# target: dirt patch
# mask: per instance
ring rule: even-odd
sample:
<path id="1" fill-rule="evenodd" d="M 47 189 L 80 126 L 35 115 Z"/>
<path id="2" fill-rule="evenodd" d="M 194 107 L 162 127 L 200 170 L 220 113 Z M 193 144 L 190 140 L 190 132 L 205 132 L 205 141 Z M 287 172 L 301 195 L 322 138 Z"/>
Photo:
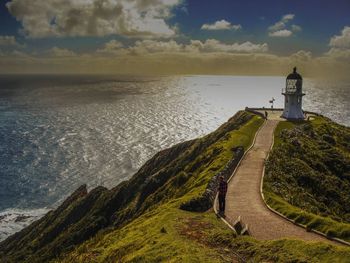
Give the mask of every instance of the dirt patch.
<path id="1" fill-rule="evenodd" d="M 179 218 L 179 222 L 177 226 L 177 230 L 180 235 L 197 242 L 205 246 L 213 249 L 217 251 L 222 262 L 242 262 L 237 254 L 230 248 L 224 246 L 220 246 L 214 242 L 210 238 L 210 231 L 215 227 L 211 223 L 203 221 L 203 217 L 188 217 L 186 218 Z"/>
<path id="2" fill-rule="evenodd" d="M 211 245 L 208 239 L 208 231 L 214 226 L 210 223 L 199 220 L 201 219 L 197 217 L 186 217 L 188 218 L 184 218 L 180 219 L 180 223 L 178 225 L 178 230 L 179 234 L 188 238 L 196 241 L 207 246 L 211 246 Z"/>

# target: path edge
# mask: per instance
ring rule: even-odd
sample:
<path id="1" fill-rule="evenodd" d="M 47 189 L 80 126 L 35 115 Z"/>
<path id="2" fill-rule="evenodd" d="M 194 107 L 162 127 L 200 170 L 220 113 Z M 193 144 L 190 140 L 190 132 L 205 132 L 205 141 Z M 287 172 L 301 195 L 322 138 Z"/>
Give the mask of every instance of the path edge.
<path id="1" fill-rule="evenodd" d="M 259 132 L 262 128 L 267 122 L 267 120 L 262 117 L 259 114 L 258 116 L 264 119 L 264 121 L 260 127 L 259 127 L 254 136 L 253 140 L 251 144 L 244 153 L 243 155 L 236 166 L 230 177 L 228 178 L 227 183 L 229 183 L 231 179 L 232 179 L 239 167 L 242 161 L 246 155 L 251 149 L 254 145 L 256 141 L 256 138 Z M 237 236 L 237 233 L 233 226 L 223 217 L 219 216 L 219 214 L 217 210 L 216 205 L 218 201 L 218 194 L 217 192 L 214 200 L 213 209 L 215 214 L 220 217 L 220 218 Z"/>
<path id="2" fill-rule="evenodd" d="M 263 184 L 265 173 L 265 163 L 264 163 L 260 185 L 260 194 L 263 201 L 267 208 L 274 213 L 288 221 L 308 231 L 305 225 L 300 224 L 289 218 L 284 215 L 271 207 L 266 201 L 265 198 L 263 191 Z M 312 232 L 321 236 L 328 239 L 341 244 L 343 245 L 350 246 L 350 243 L 346 241 L 341 239 L 328 236 L 324 233 L 317 230 L 311 228 L 309 232 Z M 274 128 L 271 146 L 267 155 L 265 161 L 268 160 L 271 151 L 274 145 L 274 133 L 278 123 L 277 124 Z M 245 156 L 243 155 L 242 159 Z M 255 143 L 255 138 L 254 141 Z"/>

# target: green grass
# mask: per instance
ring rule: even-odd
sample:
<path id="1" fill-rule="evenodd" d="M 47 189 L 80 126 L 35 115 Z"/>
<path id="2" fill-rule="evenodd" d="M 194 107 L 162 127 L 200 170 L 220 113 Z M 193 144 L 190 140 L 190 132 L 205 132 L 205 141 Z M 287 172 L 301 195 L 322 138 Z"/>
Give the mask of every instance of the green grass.
<path id="1" fill-rule="evenodd" d="M 222 261 L 222 251 L 209 243 L 200 241 L 210 239 L 211 231 L 220 232 L 229 230 L 211 212 L 203 213 L 192 213 L 183 211 L 179 208 L 182 203 L 202 195 L 212 177 L 224 168 L 228 161 L 235 157 L 234 148 L 238 146 L 249 147 L 257 130 L 263 124 L 263 119 L 250 113 L 241 111 L 211 134 L 201 138 L 179 144 L 158 153 L 143 165 L 137 173 L 129 180 L 110 190 L 105 189 L 95 190 L 80 198 L 67 203 L 59 208 L 53 213 L 46 215 L 38 224 L 28 227 L 11 239 L 0 244 L 0 258 L 6 257 L 6 262 L 48 262 L 58 257 L 62 260 L 69 258 L 66 262 L 74 262 L 80 258 L 85 262 L 114 262 L 111 258 L 119 258 L 123 261 L 135 262 L 150 261 L 174 261 L 195 259 L 195 261 L 202 261 L 206 258 L 210 261 Z M 187 221 L 197 221 L 201 225 L 213 224 L 204 232 L 200 234 L 203 238 L 197 240 L 192 236 L 191 231 L 181 231 L 188 225 Z M 202 232 L 202 228 L 198 228 L 197 232 Z"/>
<path id="2" fill-rule="evenodd" d="M 239 257 L 245 262 L 347 262 L 343 260 L 350 257 L 350 249 L 318 243 L 310 243 L 298 240 L 257 241 L 249 237 L 235 237 L 233 233 L 211 210 L 202 213 L 184 211 L 179 208 L 182 203 L 202 195 L 212 177 L 223 168 L 230 159 L 234 157 L 233 148 L 241 145 L 246 149 L 251 145 L 256 132 L 263 122 L 262 118 L 246 112 L 240 112 L 214 132 L 202 138 L 180 144 L 157 154 L 144 165 L 130 180 L 111 190 L 101 189 L 72 201 L 58 211 L 46 217 L 38 224 L 28 228 L 9 242 L 0 244 L 0 259 L 5 257 L 5 262 L 164 262 L 227 262 L 238 261 Z M 50 231 L 58 227 L 62 230 L 55 237 Z M 43 243 L 43 236 L 53 237 L 48 243 Z M 71 218 L 72 214 L 79 215 L 81 219 L 77 217 Z"/>
<path id="3" fill-rule="evenodd" d="M 116 229 L 106 234 L 99 235 L 81 245 L 68 255 L 60 258 L 59 262 L 112 262 L 116 258 L 123 262 L 231 262 L 233 254 L 231 250 L 223 251 L 221 247 L 210 241 L 212 236 L 229 235 L 233 238 L 233 232 L 215 216 L 213 212 L 197 213 L 187 212 L 179 209 L 180 204 L 201 195 L 204 191 L 207 184 L 214 174 L 223 167 L 232 157 L 232 148 L 242 146 L 246 149 L 251 145 L 256 132 L 263 122 L 259 116 L 253 116 L 250 120 L 239 128 L 226 133 L 214 143 L 210 145 L 197 156 L 193 162 L 187 164 L 181 174 L 189 174 L 194 164 L 200 162 L 201 166 L 191 172 L 191 176 L 186 183 L 179 188 L 174 188 L 172 179 L 164 185 L 165 192 L 171 193 L 172 198 L 168 198 L 167 201 L 158 206 L 155 206 L 139 217 L 121 228 Z M 212 156 L 215 149 L 220 149 L 220 153 L 211 159 L 206 158 Z M 147 202 L 155 199 L 160 192 L 155 193 Z M 209 135 L 199 140 L 203 143 L 208 140 Z"/>
<path id="4" fill-rule="evenodd" d="M 297 126 L 306 123 L 303 121 L 280 121 L 275 129 L 274 134 L 274 145 L 275 147 L 279 146 L 282 142 L 280 135 L 282 130 L 287 129 L 291 129 Z"/>
<path id="5" fill-rule="evenodd" d="M 298 240 L 289 239 L 285 239 L 266 241 L 258 241 L 250 237 L 241 237 L 229 240 L 233 248 L 243 256 L 246 260 L 245 262 L 252 262 L 256 263 L 265 262 L 292 263 L 346 263 L 350 262 L 350 249 L 345 247 L 335 246 L 329 245 L 322 242 L 302 242 Z"/>
<path id="6" fill-rule="evenodd" d="M 187 193 L 183 197 L 183 202 L 201 195 L 204 191 L 209 180 L 232 158 L 232 148 L 239 146 L 243 146 L 245 150 L 252 144 L 256 132 L 263 122 L 261 118 L 255 116 L 238 130 L 234 130 L 225 134 L 222 138 L 201 153 L 200 153 L 195 162 L 199 162 L 212 154 L 215 149 L 220 149 L 221 153 L 211 160 L 207 160 L 206 164 L 204 164 L 191 174 L 193 175 L 185 186 Z M 185 172 L 188 172 L 193 164 L 192 162 L 185 167 Z M 205 137 L 200 140 L 206 141 L 208 137 Z"/>
<path id="7" fill-rule="evenodd" d="M 232 231 L 227 228 L 211 211 L 203 213 L 194 213 L 178 210 L 175 204 L 170 203 L 162 206 L 151 213 L 147 213 L 121 229 L 116 230 L 104 235 L 100 235 L 86 242 L 71 253 L 56 261 L 64 263 L 77 262 L 204 262 L 232 262 L 232 258 L 240 259 L 246 262 L 279 262 L 306 262 L 310 263 L 327 262 L 350 262 L 345 259 L 350 258 L 350 249 L 330 245 L 320 242 L 306 242 L 298 240 L 285 239 L 270 241 L 258 241 L 250 237 L 235 237 Z"/>
<path id="8" fill-rule="evenodd" d="M 124 227 L 111 232 L 107 235 L 99 236 L 85 243 L 74 251 L 68 256 L 58 261 L 60 262 L 124 262 L 224 262 L 218 247 L 208 243 L 208 238 L 214 233 L 220 232 L 231 235 L 233 239 L 233 234 L 218 220 L 214 214 L 209 212 L 199 214 L 183 211 L 178 209 L 178 202 L 163 205 L 151 212 L 143 215 Z M 230 253 L 224 257 L 226 262 L 230 262 Z"/>
<path id="9" fill-rule="evenodd" d="M 349 206 L 350 200 L 350 176 L 349 172 L 350 162 L 350 147 L 349 143 L 350 129 L 335 123 L 321 116 L 314 116 L 311 121 L 293 122 L 280 122 L 275 131 L 275 144 L 267 162 L 263 189 L 267 202 L 271 207 L 293 220 L 305 226 L 309 229 L 315 229 L 328 235 L 350 241 L 350 210 Z"/>
<path id="10" fill-rule="evenodd" d="M 286 216 L 297 223 L 304 225 L 308 229 L 314 229 L 324 233 L 328 236 L 332 237 L 336 237 L 350 242 L 350 224 L 344 223 L 339 222 L 334 220 L 329 217 L 324 217 L 313 214 L 299 208 L 288 203 L 283 199 L 279 196 L 273 193 L 269 192 L 264 193 L 267 203 L 277 211 Z"/>
<path id="11" fill-rule="evenodd" d="M 69 254 L 60 259 L 59 262 L 113 262 L 117 259 L 121 262 L 232 262 L 232 259 L 240 259 L 246 262 L 284 262 L 347 262 L 343 260 L 350 257 L 350 249 L 328 245 L 324 243 L 306 242 L 299 240 L 290 240 L 258 241 L 249 237 L 235 237 L 232 231 L 217 218 L 211 210 L 204 213 L 198 213 L 183 211 L 178 208 L 181 203 L 202 194 L 207 183 L 217 170 L 224 165 L 231 157 L 231 148 L 242 144 L 246 150 L 252 143 L 255 133 L 262 123 L 262 119 L 255 117 L 239 129 L 227 133 L 201 153 L 194 162 L 198 162 L 211 155 L 214 149 L 221 149 L 220 154 L 211 160 L 207 160 L 197 170 L 192 173 L 192 177 L 174 195 L 178 198 L 171 198 L 166 202 L 155 208 L 150 210 L 120 229 L 116 229 L 106 234 L 100 235 L 84 243 Z M 184 169 L 183 173 L 187 173 L 194 163 L 189 163 Z M 205 136 L 202 141 L 209 140 Z"/>

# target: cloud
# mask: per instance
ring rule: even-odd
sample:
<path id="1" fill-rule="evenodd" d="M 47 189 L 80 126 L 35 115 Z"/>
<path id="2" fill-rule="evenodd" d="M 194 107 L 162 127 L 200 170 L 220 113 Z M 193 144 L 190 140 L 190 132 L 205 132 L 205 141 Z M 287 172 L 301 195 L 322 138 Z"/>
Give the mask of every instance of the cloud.
<path id="1" fill-rule="evenodd" d="M 157 48 L 136 55 L 131 53 L 128 47 L 122 47 L 115 45 L 117 49 L 121 49 L 128 52 L 116 55 L 106 55 L 99 52 L 82 54 L 70 57 L 56 57 L 43 54 L 27 54 L 18 51 L 5 54 L 0 58 L 0 72 L 5 73 L 66 73 L 117 74 L 149 74 L 153 75 L 162 74 L 226 74 L 249 75 L 278 75 L 285 76 L 296 64 L 305 77 L 322 77 L 349 78 L 350 60 L 339 60 L 329 56 L 317 57 L 312 57 L 311 52 L 302 50 L 288 56 L 278 56 L 264 52 L 260 53 L 234 52 L 218 46 L 226 44 L 219 42 L 194 40 L 188 44 L 184 44 L 168 41 L 143 40 L 131 47 L 145 48 L 155 44 Z M 216 46 L 216 48 L 208 50 L 202 46 Z M 196 50 L 188 48 L 195 46 Z M 179 51 L 169 51 L 174 49 Z"/>
<path id="2" fill-rule="evenodd" d="M 73 57 L 77 55 L 76 53 L 70 50 L 62 48 L 54 47 L 52 48 L 46 52 L 46 55 L 53 57 Z"/>
<path id="3" fill-rule="evenodd" d="M 21 47 L 24 45 L 22 45 L 17 42 L 15 37 L 13 36 L 8 36 L 4 35 L 6 36 L 0 36 L 0 46 L 10 46 Z"/>
<path id="4" fill-rule="evenodd" d="M 241 43 L 226 44 L 219 41 L 215 39 L 209 39 L 204 42 L 203 42 L 199 40 L 191 40 L 190 44 L 185 47 L 186 51 L 209 52 L 216 52 L 239 53 L 263 53 L 268 51 L 268 46 L 266 43 L 262 44 L 254 44 L 248 41 L 240 44 Z"/>
<path id="5" fill-rule="evenodd" d="M 124 48 L 122 44 L 116 40 L 112 40 L 106 43 L 102 48 L 97 50 L 97 53 L 102 53 L 120 55 L 125 54 L 132 55 L 136 55 L 160 53 L 216 53 L 264 53 L 268 51 L 268 46 L 266 43 L 260 44 L 256 44 L 249 42 L 227 44 L 215 39 L 208 39 L 205 41 L 196 40 L 192 40 L 187 44 L 179 43 L 173 40 L 166 41 L 154 40 L 147 39 L 145 40 L 140 40 L 135 42 L 134 45 Z"/>
<path id="6" fill-rule="evenodd" d="M 282 21 L 286 23 L 287 22 L 290 20 L 293 20 L 295 16 L 294 14 L 287 14 L 283 16 L 281 20 Z"/>
<path id="7" fill-rule="evenodd" d="M 271 31 L 276 31 L 284 29 L 286 27 L 286 23 L 290 22 L 289 21 L 294 19 L 295 15 L 293 14 L 287 14 L 283 16 L 282 16 L 281 20 L 277 22 L 273 25 L 268 28 L 270 32 Z"/>
<path id="8" fill-rule="evenodd" d="M 268 28 L 269 36 L 274 37 L 288 37 L 292 36 L 294 32 L 298 32 L 302 30 L 302 28 L 298 25 L 296 25 L 294 24 L 289 27 L 288 26 L 289 22 L 294 19 L 295 15 L 293 14 L 287 14 L 283 16 L 282 16 L 280 20 L 274 24 L 269 27 Z"/>
<path id="9" fill-rule="evenodd" d="M 277 22 L 273 25 L 268 28 L 268 30 L 270 33 L 273 32 L 281 30 L 285 28 L 286 26 L 284 22 L 280 21 Z"/>
<path id="10" fill-rule="evenodd" d="M 329 51 L 324 54 L 327 57 L 334 58 L 332 59 L 340 60 L 349 61 L 350 57 L 350 28 L 349 26 L 345 26 L 342 30 L 340 35 L 336 35 L 332 37 L 331 38 L 329 43 L 330 49 Z"/>
<path id="11" fill-rule="evenodd" d="M 123 54 L 124 52 L 123 47 L 125 46 L 120 41 L 114 40 L 112 40 L 108 42 L 104 44 L 104 45 L 102 48 L 97 50 L 97 53 L 105 54 L 107 55 L 112 54 L 116 55 L 119 54 Z"/>
<path id="12" fill-rule="evenodd" d="M 290 56 L 291 59 L 298 62 L 306 62 L 311 60 L 312 58 L 312 53 L 310 51 L 300 50 L 299 51 L 291 55 Z"/>
<path id="13" fill-rule="evenodd" d="M 182 53 L 213 53 L 217 52 L 228 53 L 264 53 L 268 51 L 268 46 L 266 43 L 260 44 L 256 44 L 249 42 L 227 44 L 215 39 L 207 39 L 206 41 L 192 40 L 188 44 L 179 43 L 173 40 L 164 41 L 158 40 L 145 39 L 136 41 L 135 44 L 125 48 L 122 43 L 116 40 L 112 40 L 104 44 L 102 48 L 97 49 L 96 53 L 102 54 L 125 55 L 142 55 L 146 54 L 171 53 L 177 54 Z"/>
<path id="14" fill-rule="evenodd" d="M 167 41 L 144 40 L 143 40 L 141 41 L 136 41 L 135 45 L 134 46 L 129 48 L 129 50 L 132 54 L 153 53 L 169 53 L 184 52 L 184 45 L 180 44 L 179 44 L 173 40 Z"/>
<path id="15" fill-rule="evenodd" d="M 136 41 L 133 46 L 125 47 L 122 42 L 116 40 L 112 40 L 104 44 L 104 46 L 96 51 L 97 53 L 109 55 L 139 55 L 153 53 L 169 53 L 184 52 L 184 45 L 178 43 L 173 40 L 167 41 L 162 41 L 148 39 Z"/>
<path id="16" fill-rule="evenodd" d="M 330 41 L 329 45 L 334 48 L 346 49 L 350 49 L 350 26 L 345 26 L 341 32 L 341 35 L 336 35 L 331 38 Z"/>
<path id="17" fill-rule="evenodd" d="M 15 58 L 19 59 L 18 58 L 24 59 L 31 60 L 33 59 L 33 57 L 25 52 L 20 51 L 16 50 L 13 51 L 9 54 L 11 55 L 6 54 L 6 56 L 10 56 L 10 57 Z"/>
<path id="18" fill-rule="evenodd" d="M 342 49 L 336 48 L 332 48 L 327 52 L 326 51 L 325 55 L 331 57 L 335 59 L 342 60 L 350 61 L 350 49 Z"/>
<path id="19" fill-rule="evenodd" d="M 291 24 L 291 29 L 293 32 L 297 32 L 302 31 L 302 28 L 300 26 L 293 24 L 292 26 Z"/>
<path id="20" fill-rule="evenodd" d="M 102 36 L 116 34 L 131 37 L 167 37 L 174 36 L 176 32 L 172 27 L 167 24 L 166 20 L 171 17 L 171 9 L 180 4 L 182 0 L 135 0 L 131 1 L 127 0 L 28 0 L 12 0 L 6 4 L 9 11 L 22 25 L 22 32 L 26 35 L 33 38 L 77 36 Z"/>
<path id="21" fill-rule="evenodd" d="M 288 37 L 292 35 L 293 33 L 292 31 L 285 29 L 276 31 L 272 32 L 269 32 L 269 36 L 274 37 Z"/>
<path id="22" fill-rule="evenodd" d="M 234 25 L 227 21 L 223 19 L 218 21 L 217 21 L 212 24 L 203 24 L 201 28 L 203 30 L 238 30 L 242 28 L 242 27 L 240 24 L 236 25 Z"/>

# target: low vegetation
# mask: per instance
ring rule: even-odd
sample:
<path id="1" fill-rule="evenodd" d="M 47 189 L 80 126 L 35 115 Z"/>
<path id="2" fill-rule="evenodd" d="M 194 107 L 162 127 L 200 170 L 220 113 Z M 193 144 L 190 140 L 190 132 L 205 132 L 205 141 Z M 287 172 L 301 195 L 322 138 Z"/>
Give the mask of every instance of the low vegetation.
<path id="1" fill-rule="evenodd" d="M 230 229 L 210 210 L 203 212 L 192 212 L 179 209 L 182 204 L 202 195 L 212 177 L 223 169 L 232 158 L 236 158 L 234 149 L 241 145 L 246 150 L 252 142 L 256 132 L 263 122 L 263 119 L 250 113 L 241 111 L 214 132 L 202 138 L 182 143 L 158 153 L 151 159 L 129 180 L 109 190 L 100 186 L 88 193 L 84 185 L 74 193 L 57 209 L 0 244 L 0 262 L 155 262 L 344 262 L 343 259 L 350 258 L 350 249 L 322 243 L 312 243 L 296 240 L 258 241 L 250 237 L 236 237 Z"/>
<path id="2" fill-rule="evenodd" d="M 181 214 L 184 218 L 197 214 L 183 211 L 179 208 L 182 203 L 202 195 L 210 179 L 225 166 L 228 161 L 235 157 L 233 150 L 238 146 L 242 146 L 246 149 L 251 143 L 256 131 L 263 121 L 261 118 L 243 111 L 238 113 L 214 132 L 202 138 L 182 143 L 160 152 L 143 165 L 137 173 L 129 180 L 110 190 L 102 187 L 98 187 L 87 194 L 85 185 L 80 188 L 59 207 L 28 227 L 0 243 L 0 258 L 6 262 L 47 262 L 68 253 L 81 244 L 91 239 L 101 238 L 107 242 L 101 248 L 99 241 L 94 246 L 104 251 L 101 257 L 101 263 L 109 256 L 108 243 L 112 250 L 117 249 L 129 252 L 121 257 L 123 261 L 128 259 L 133 260 L 136 253 L 144 254 L 147 249 L 157 251 L 155 245 L 149 242 L 156 233 L 168 238 L 160 239 L 159 245 L 163 252 L 171 258 L 177 258 L 166 252 L 172 253 L 179 248 L 177 254 L 186 254 L 193 256 L 197 253 L 199 258 L 212 253 L 212 258 L 221 257 L 221 253 L 202 252 L 203 245 L 198 244 L 190 239 L 186 242 L 180 235 L 175 235 L 175 223 L 181 222 Z M 191 247 L 192 242 L 196 253 L 190 250 L 185 253 L 179 246 L 184 246 L 184 250 Z M 122 241 L 116 244 L 110 237 L 119 237 Z M 145 248 L 141 251 L 137 244 Z M 217 223 L 219 228 L 226 227 Z M 153 232 L 150 224 L 155 227 Z"/>
<path id="3" fill-rule="evenodd" d="M 350 249 L 348 248 L 334 246 L 320 242 L 306 242 L 298 240 L 287 239 L 268 241 L 258 241 L 251 237 L 240 236 L 235 237 L 232 231 L 223 224 L 211 211 L 203 213 L 191 213 L 174 208 L 170 206 L 159 208 L 163 211 L 154 211 L 154 215 L 145 215 L 121 229 L 113 231 L 106 235 L 99 235 L 80 246 L 71 253 L 55 261 L 56 263 L 85 262 L 208 262 L 253 262 L 275 262 L 284 263 L 299 262 L 316 263 L 323 262 L 327 263 L 344 262 L 350 257 Z"/>
<path id="4" fill-rule="evenodd" d="M 264 193 L 270 206 L 290 218 L 310 229 L 316 229 L 328 235 L 350 241 L 350 128 L 335 123 L 325 117 L 317 116 L 310 121 L 294 122 L 280 122 L 275 131 L 275 145 L 266 164 L 266 171 L 264 183 Z"/>

